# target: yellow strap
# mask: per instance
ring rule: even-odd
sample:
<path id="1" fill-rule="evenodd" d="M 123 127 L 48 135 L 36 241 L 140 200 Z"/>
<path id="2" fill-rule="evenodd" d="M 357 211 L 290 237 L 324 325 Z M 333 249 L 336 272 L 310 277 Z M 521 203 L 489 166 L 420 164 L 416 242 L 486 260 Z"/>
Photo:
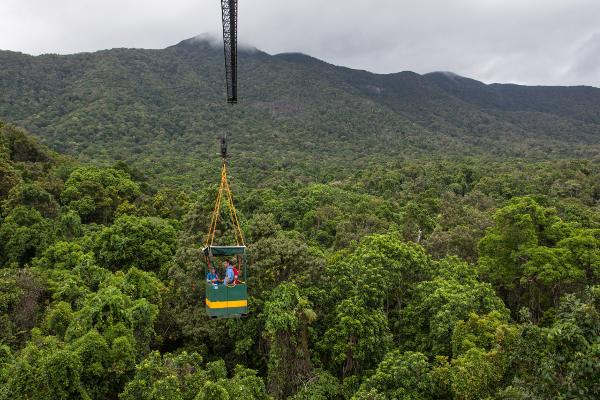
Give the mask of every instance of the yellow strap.
<path id="1" fill-rule="evenodd" d="M 230 211 L 230 215 L 233 226 L 237 246 L 244 245 L 244 239 L 237 214 L 234 204 L 232 195 L 227 178 L 227 165 L 226 160 L 223 160 L 221 172 L 221 179 L 212 216 L 208 235 L 205 244 L 207 247 L 213 245 L 214 243 L 216 228 L 220 214 L 223 194 L 223 190 L 225 190 L 227 199 L 227 204 Z"/>
<path id="2" fill-rule="evenodd" d="M 220 212 L 221 206 L 222 193 L 223 185 L 223 179 L 222 179 L 217 193 L 217 197 L 211 218 L 211 221 L 208 235 L 206 241 L 206 246 L 212 245 L 214 241 L 214 237 L 217 223 Z"/>

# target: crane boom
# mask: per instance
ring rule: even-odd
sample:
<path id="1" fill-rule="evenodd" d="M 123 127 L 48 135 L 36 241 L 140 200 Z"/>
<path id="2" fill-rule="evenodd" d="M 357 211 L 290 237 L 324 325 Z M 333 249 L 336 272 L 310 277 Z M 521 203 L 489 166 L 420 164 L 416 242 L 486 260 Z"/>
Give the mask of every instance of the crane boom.
<path id="1" fill-rule="evenodd" d="M 237 103 L 237 29 L 238 7 L 238 0 L 221 0 L 222 8 L 223 35 L 225 59 L 225 64 L 227 91 L 227 102 L 231 104 Z"/>

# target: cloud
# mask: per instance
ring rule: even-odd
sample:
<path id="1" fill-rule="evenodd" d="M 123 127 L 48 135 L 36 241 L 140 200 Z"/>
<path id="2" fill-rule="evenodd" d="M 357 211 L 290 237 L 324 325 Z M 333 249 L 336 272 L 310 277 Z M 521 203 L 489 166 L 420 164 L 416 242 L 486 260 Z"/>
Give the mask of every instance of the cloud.
<path id="1" fill-rule="evenodd" d="M 215 48 L 221 48 L 223 45 L 223 41 L 222 37 L 217 35 L 213 33 L 203 33 L 190 38 L 191 42 L 205 42 L 209 44 L 211 46 Z"/>
<path id="2" fill-rule="evenodd" d="M 598 79 L 600 76 L 600 30 L 590 36 L 576 51 L 573 58 L 574 62 L 567 74 L 570 76 L 576 76 L 591 80 Z"/>
<path id="3" fill-rule="evenodd" d="M 375 1 L 353 0 L 240 0 L 240 41 L 250 48 L 255 47 L 270 53 L 303 52 L 335 64 L 385 73 L 407 70 L 423 73 L 437 70 L 450 71 L 487 82 L 507 82 L 564 85 L 586 84 L 600 87 L 598 23 L 600 2 L 596 0 L 381 0 Z M 1 0 L 0 48 L 22 51 L 34 54 L 49 52 L 68 53 L 118 47 L 163 48 L 206 31 L 218 39 L 221 34 L 221 14 L 219 0 L 171 0 L 167 2 L 155 0 L 55 0 L 47 2 L 40 0 Z"/>

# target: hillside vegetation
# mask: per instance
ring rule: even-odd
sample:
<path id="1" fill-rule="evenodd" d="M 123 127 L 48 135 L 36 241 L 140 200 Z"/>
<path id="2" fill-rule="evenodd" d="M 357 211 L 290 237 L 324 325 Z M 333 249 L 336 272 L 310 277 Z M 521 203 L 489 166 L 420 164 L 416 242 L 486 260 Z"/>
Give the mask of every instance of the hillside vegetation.
<path id="1" fill-rule="evenodd" d="M 199 186 L 213 181 L 212 171 L 218 167 L 218 156 L 213 143 L 225 131 L 232 137 L 233 170 L 240 180 L 253 186 L 279 183 L 289 180 L 324 183 L 349 176 L 357 169 L 365 169 L 370 162 L 474 156 L 496 160 L 509 157 L 532 160 L 556 159 L 566 157 L 597 158 L 600 129 L 600 89 L 588 87 L 531 87 L 512 85 L 489 85 L 447 73 L 420 75 L 409 72 L 381 75 L 334 66 L 301 54 L 283 54 L 272 56 L 258 50 L 240 52 L 240 106 L 233 108 L 223 106 L 223 51 L 200 39 L 191 39 L 162 50 L 118 49 L 64 56 L 54 55 L 31 56 L 0 50 L 0 117 L 26 128 L 52 149 L 92 161 L 126 160 L 147 173 L 154 184 Z"/>
<path id="2" fill-rule="evenodd" d="M 145 175 L 121 162 L 101 168 L 47 150 L 18 127 L 0 123 L 0 398 L 13 399 L 341 399 L 538 399 L 561 398 L 596 399 L 600 394 L 600 178 L 600 165 L 580 159 L 521 163 L 472 159 L 467 162 L 437 160 L 376 163 L 341 180 L 324 183 L 290 182 L 283 186 L 237 187 L 239 212 L 249 245 L 250 314 L 246 319 L 210 320 L 204 314 L 204 267 L 200 249 L 208 224 L 216 187 L 210 184 L 195 192 L 151 185 Z"/>

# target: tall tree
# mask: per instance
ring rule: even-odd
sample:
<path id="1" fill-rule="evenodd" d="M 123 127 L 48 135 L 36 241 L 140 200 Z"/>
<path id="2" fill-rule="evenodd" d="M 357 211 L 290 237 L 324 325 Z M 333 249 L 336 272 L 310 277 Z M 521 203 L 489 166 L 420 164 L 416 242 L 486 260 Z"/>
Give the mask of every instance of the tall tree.
<path id="1" fill-rule="evenodd" d="M 278 399 L 283 399 L 295 393 L 303 380 L 307 377 L 312 367 L 310 359 L 310 352 L 308 339 L 308 326 L 316 320 L 316 315 L 312 309 L 309 301 L 300 292 L 297 286 L 291 283 L 284 283 L 275 288 L 264 307 L 265 333 L 269 340 L 268 387 L 271 395 Z"/>

